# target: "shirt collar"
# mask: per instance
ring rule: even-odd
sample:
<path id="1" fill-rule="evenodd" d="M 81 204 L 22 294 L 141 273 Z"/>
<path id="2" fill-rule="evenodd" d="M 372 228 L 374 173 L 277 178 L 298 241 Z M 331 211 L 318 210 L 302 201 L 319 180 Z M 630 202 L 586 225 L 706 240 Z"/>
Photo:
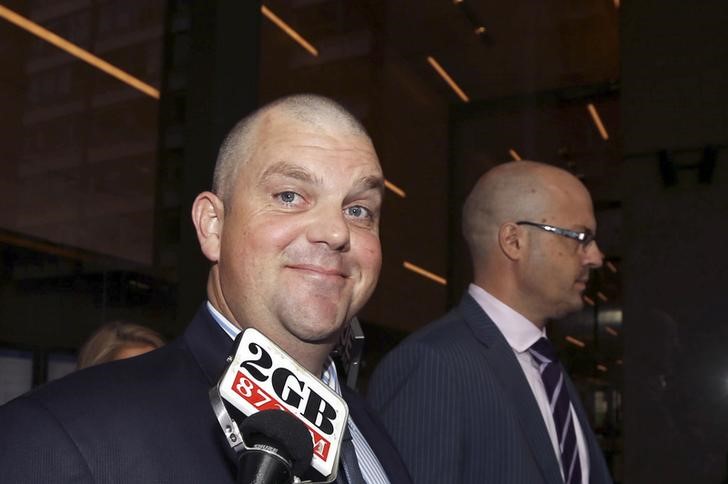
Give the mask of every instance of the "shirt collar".
<path id="1" fill-rule="evenodd" d="M 325 367 L 320 379 L 340 396 L 341 394 L 341 390 L 336 367 L 334 361 L 329 357 L 327 360 Z M 241 329 L 234 325 L 218 311 L 213 306 L 208 300 L 207 303 L 207 307 L 213 318 L 229 337 L 234 340 L 241 331 Z"/>
<path id="2" fill-rule="evenodd" d="M 480 287 L 471 283 L 468 289 L 469 293 L 480 307 L 482 308 L 491 319 L 502 334 L 508 343 L 516 352 L 521 353 L 526 351 L 540 338 L 546 336 L 545 328 L 541 330 L 533 323 L 525 317 Z"/>
<path id="3" fill-rule="evenodd" d="M 230 338 L 234 340 L 241 331 L 238 327 L 234 325 L 229 321 L 217 310 L 213 306 L 208 300 L 206 304 L 209 311 L 213 318 L 217 323 L 225 332 Z"/>

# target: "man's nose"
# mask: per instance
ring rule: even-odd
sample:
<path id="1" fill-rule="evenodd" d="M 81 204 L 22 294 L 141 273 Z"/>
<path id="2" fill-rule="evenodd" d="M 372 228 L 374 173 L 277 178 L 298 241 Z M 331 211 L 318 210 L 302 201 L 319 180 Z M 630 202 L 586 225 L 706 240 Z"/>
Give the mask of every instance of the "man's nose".
<path id="1" fill-rule="evenodd" d="M 601 251 L 595 239 L 586 249 L 585 258 L 585 265 L 591 268 L 595 269 L 601 267 L 603 263 L 604 255 Z"/>
<path id="2" fill-rule="evenodd" d="M 350 243 L 350 227 L 344 215 L 343 210 L 339 207 L 328 209 L 321 208 L 313 213 L 307 231 L 307 235 L 309 242 L 326 244 L 331 250 L 342 251 L 348 251 Z"/>

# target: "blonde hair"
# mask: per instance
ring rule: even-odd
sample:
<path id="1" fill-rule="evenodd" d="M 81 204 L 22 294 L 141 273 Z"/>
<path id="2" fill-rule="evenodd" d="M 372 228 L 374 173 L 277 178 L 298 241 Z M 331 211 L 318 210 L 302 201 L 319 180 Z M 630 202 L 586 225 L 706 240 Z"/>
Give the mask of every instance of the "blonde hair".
<path id="1" fill-rule="evenodd" d="M 161 347 L 166 343 L 161 335 L 150 328 L 136 324 L 120 321 L 115 321 L 103 325 L 92 334 L 80 349 L 77 366 L 80 369 L 118 359 L 119 351 L 127 347 L 140 346 L 150 346 L 156 349 Z"/>

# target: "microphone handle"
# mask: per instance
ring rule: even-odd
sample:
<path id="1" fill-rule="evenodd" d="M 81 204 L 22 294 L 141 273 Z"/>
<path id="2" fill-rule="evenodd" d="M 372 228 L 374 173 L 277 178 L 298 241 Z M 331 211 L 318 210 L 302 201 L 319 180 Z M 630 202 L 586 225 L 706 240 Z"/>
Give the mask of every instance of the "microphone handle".
<path id="1" fill-rule="evenodd" d="M 294 477 L 290 463 L 276 453 L 259 449 L 250 449 L 242 452 L 239 458 L 238 475 L 237 484 L 292 484 Z"/>

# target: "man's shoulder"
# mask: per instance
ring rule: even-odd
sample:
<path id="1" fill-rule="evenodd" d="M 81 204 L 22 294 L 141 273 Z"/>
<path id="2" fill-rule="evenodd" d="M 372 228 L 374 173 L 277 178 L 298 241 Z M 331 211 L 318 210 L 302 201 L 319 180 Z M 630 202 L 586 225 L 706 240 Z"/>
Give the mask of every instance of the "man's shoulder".
<path id="1" fill-rule="evenodd" d="M 82 418 L 85 422 L 97 415 L 101 418 L 108 418 L 113 415 L 130 412 L 140 404 L 149 405 L 158 400 L 174 386 L 194 384 L 197 372 L 190 360 L 184 353 L 184 349 L 176 342 L 149 353 L 130 359 L 115 361 L 76 371 L 60 379 L 50 382 L 35 389 L 12 402 L 14 407 L 32 406 L 43 409 L 58 419 L 73 421 Z"/>
<path id="2" fill-rule="evenodd" d="M 67 469 L 94 476 L 102 481 L 115 474 L 133 476 L 149 471 L 163 474 L 171 462 L 173 454 L 203 456 L 206 461 L 219 460 L 216 443 L 210 440 L 214 437 L 215 422 L 207 394 L 210 385 L 185 348 L 173 343 L 162 348 L 135 358 L 107 363 L 81 370 L 42 386 L 0 407 L 0 463 L 17 460 L 13 467 L 20 473 L 29 472 L 36 455 L 42 454 L 47 445 L 53 448 L 55 453 L 51 463 L 42 467 L 44 473 Z M 149 448 L 166 449 L 149 455 Z M 14 450 L 3 450 L 3 446 L 11 443 Z M 137 477 L 129 477 L 128 482 L 140 482 Z"/>
<path id="3" fill-rule="evenodd" d="M 402 341 L 402 342 L 394 351 L 413 347 L 428 348 L 435 350 L 447 349 L 461 344 L 472 339 L 468 325 L 462 312 L 460 306 L 456 306 L 442 316 L 428 323 L 415 331 Z"/>

